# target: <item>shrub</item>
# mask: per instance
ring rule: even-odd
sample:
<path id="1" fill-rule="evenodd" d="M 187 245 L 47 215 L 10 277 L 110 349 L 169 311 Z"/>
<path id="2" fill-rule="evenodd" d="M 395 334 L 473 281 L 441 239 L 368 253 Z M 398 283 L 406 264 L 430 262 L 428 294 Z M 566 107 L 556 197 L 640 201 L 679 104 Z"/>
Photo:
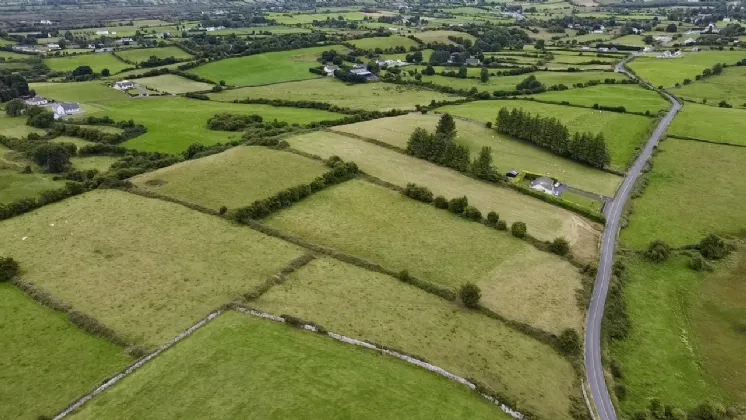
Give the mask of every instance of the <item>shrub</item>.
<path id="1" fill-rule="evenodd" d="M 458 198 L 451 199 L 448 203 L 448 210 L 456 214 L 462 214 L 468 205 L 468 200 L 466 196 Z"/>
<path id="2" fill-rule="evenodd" d="M 467 206 L 463 212 L 463 216 L 468 219 L 476 221 L 481 221 L 482 219 L 482 215 L 480 211 L 475 207 L 471 206 Z"/>
<path id="3" fill-rule="evenodd" d="M 408 283 L 411 281 L 411 277 L 407 270 L 402 270 L 397 274 L 398 279 L 406 283 Z"/>
<path id="4" fill-rule="evenodd" d="M 9 281 L 17 275 L 19 271 L 19 266 L 17 262 L 13 258 L 9 257 L 0 257 L 0 282 L 4 282 Z"/>
<path id="5" fill-rule="evenodd" d="M 660 263 L 665 261 L 669 258 L 671 250 L 669 245 L 664 242 L 660 240 L 655 240 L 650 243 L 647 251 L 645 252 L 645 256 L 652 262 Z"/>
<path id="6" fill-rule="evenodd" d="M 413 183 L 409 183 L 406 187 L 402 193 L 406 196 L 422 202 L 429 203 L 433 202 L 433 194 L 427 187 L 419 186 Z"/>
<path id="7" fill-rule="evenodd" d="M 560 237 L 555 239 L 550 245 L 549 248 L 551 252 L 555 253 L 555 254 L 563 256 L 568 254 L 570 250 L 569 243 L 566 239 Z"/>
<path id="8" fill-rule="evenodd" d="M 711 234 L 704 238 L 703 238 L 699 245 L 699 249 L 702 255 L 703 256 L 708 259 L 721 259 L 727 256 L 729 252 L 728 248 L 724 240 L 715 234 Z"/>
<path id="9" fill-rule="evenodd" d="M 227 211 L 227 207 L 225 206 L 221 206 L 219 210 L 219 214 L 222 215 L 224 215 Z"/>
<path id="10" fill-rule="evenodd" d="M 449 205 L 448 201 L 445 197 L 441 196 L 437 196 L 434 200 L 434 204 L 436 208 L 443 209 L 447 209 Z"/>
<path id="11" fill-rule="evenodd" d="M 511 229 L 511 233 L 514 237 L 521 238 L 525 237 L 527 230 L 526 224 L 522 222 L 516 222 L 512 224 Z"/>
<path id="12" fill-rule="evenodd" d="M 503 220 L 499 220 L 496 225 L 496 228 L 499 230 L 507 230 L 507 223 Z"/>
<path id="13" fill-rule="evenodd" d="M 466 307 L 470 308 L 474 308 L 478 307 L 481 296 L 481 291 L 478 286 L 477 286 L 472 283 L 465 283 L 459 290 L 459 296 L 462 301 Z"/>
<path id="14" fill-rule="evenodd" d="M 562 352 L 566 355 L 574 356 L 579 354 L 582 346 L 581 340 L 579 335 L 575 329 L 568 328 L 563 330 L 558 339 L 558 345 Z"/>
<path id="15" fill-rule="evenodd" d="M 487 214 L 487 219 L 486 217 L 487 223 L 485 223 L 489 226 L 494 227 L 498 224 L 499 219 L 499 215 L 496 212 L 492 211 Z"/>
<path id="16" fill-rule="evenodd" d="M 698 254 L 696 254 L 691 257 L 691 259 L 689 263 L 689 267 L 696 271 L 711 271 L 712 267 L 708 264 L 702 256 Z"/>
<path id="17" fill-rule="evenodd" d="M 620 401 L 622 401 L 626 398 L 627 394 L 627 389 L 625 385 L 620 383 L 614 386 L 614 391 L 617 397 Z"/>

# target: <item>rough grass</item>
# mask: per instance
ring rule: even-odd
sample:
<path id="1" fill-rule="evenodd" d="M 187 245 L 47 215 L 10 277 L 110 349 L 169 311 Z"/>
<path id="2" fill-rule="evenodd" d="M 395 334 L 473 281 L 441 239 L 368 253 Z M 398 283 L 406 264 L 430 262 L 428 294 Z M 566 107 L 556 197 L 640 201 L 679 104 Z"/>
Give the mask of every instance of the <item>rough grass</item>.
<path id="1" fill-rule="evenodd" d="M 558 178 L 563 182 L 578 188 L 608 196 L 612 196 L 621 181 L 620 177 L 557 156 L 542 148 L 504 136 L 486 127 L 482 124 L 460 120 L 456 122 L 457 128 L 456 142 L 468 147 L 472 156 L 476 157 L 482 147 L 487 146 L 493 149 L 493 160 L 498 171 L 504 173 L 514 169 L 523 170 L 550 175 Z M 432 114 L 409 114 L 404 116 L 392 117 L 335 127 L 334 131 L 358 135 L 391 144 L 405 150 L 408 140 L 415 127 L 422 127 L 434 132 L 440 116 Z"/>
<path id="2" fill-rule="evenodd" d="M 740 232 L 746 224 L 746 215 L 742 204 L 746 198 L 746 187 L 742 176 L 746 161 L 746 149 L 742 148 L 667 138 L 659 147 L 660 152 L 653 158 L 654 168 L 649 177 L 649 183 L 643 196 L 633 201 L 634 211 L 628 228 L 622 231 L 621 237 L 626 245 L 636 248 L 646 248 L 651 240 L 661 239 L 674 246 L 697 243 L 709 233 L 732 234 Z"/>
<path id="3" fill-rule="evenodd" d="M 511 76 L 491 76 L 485 84 L 478 79 L 466 79 L 437 75 L 429 76 L 423 75 L 422 82 L 431 82 L 436 85 L 447 86 L 457 89 L 463 89 L 468 90 L 475 88 L 481 92 L 483 91 L 491 93 L 495 91 L 515 91 L 517 85 L 533 74 L 541 83 L 548 87 L 559 84 L 563 84 L 570 88 L 577 83 L 584 83 L 595 80 L 602 81 L 607 78 L 611 79 L 620 80 L 627 78 L 619 73 L 590 71 L 586 72 L 556 72 L 540 71 L 537 72 Z M 470 76 L 479 76 L 480 68 L 472 68 Z"/>
<path id="4" fill-rule="evenodd" d="M 39 305 L 9 284 L 0 284 L 0 320 L 0 397 L 0 418 L 31 419 L 44 415 L 49 416 L 64 408 L 69 402 L 98 385 L 105 378 L 117 372 L 132 361 L 124 353 L 121 348 L 83 332 L 68 322 L 64 315 Z"/>
<path id="5" fill-rule="evenodd" d="M 559 103 L 565 101 L 573 105 L 591 107 L 596 104 L 611 107 L 624 106 L 628 112 L 649 112 L 654 115 L 669 109 L 670 103 L 664 99 L 657 93 L 637 85 L 600 85 L 582 89 L 572 89 L 564 91 L 552 91 L 530 96 L 542 101 L 549 101 Z"/>
<path id="6" fill-rule="evenodd" d="M 448 112 L 454 115 L 483 122 L 494 121 L 500 108 L 521 108 L 528 112 L 546 117 L 555 117 L 568 127 L 571 133 L 578 132 L 584 132 L 603 133 L 612 158 L 611 165 L 622 169 L 633 159 L 636 149 L 643 145 L 651 128 L 655 121 L 648 117 L 582 108 L 518 100 L 519 101 L 477 101 L 461 105 L 447 106 L 437 109 L 441 112 Z"/>
<path id="7" fill-rule="evenodd" d="M 392 418 L 427 419 L 440 416 L 485 419 L 491 418 L 510 419 L 498 407 L 481 398 L 466 387 L 389 357 L 334 341 L 330 338 L 235 312 L 227 312 L 191 337 L 85 407 L 75 418 L 83 419 L 148 417 L 167 418 L 329 418 L 346 417 L 366 419 Z"/>
<path id="8" fill-rule="evenodd" d="M 599 226 L 569 211 L 512 190 L 490 185 L 473 179 L 459 173 L 425 161 L 377 146 L 344 136 L 331 133 L 311 133 L 306 135 L 292 137 L 287 139 L 291 146 L 297 149 L 326 157 L 334 155 L 356 162 L 362 170 L 386 181 L 402 187 L 411 182 L 428 187 L 437 195 L 443 195 L 449 199 L 467 195 L 471 205 L 476 206 L 485 215 L 490 211 L 495 211 L 508 223 L 522 221 L 527 224 L 529 233 L 543 240 L 550 240 L 562 236 L 570 241 L 574 255 L 590 261 L 595 259 L 597 247 Z"/>
<path id="9" fill-rule="evenodd" d="M 20 117 L 8 117 L 4 111 L 0 113 L 0 135 L 9 137 L 20 138 L 25 137 L 29 134 L 34 133 L 43 135 L 46 131 L 26 125 L 27 118 L 22 116 Z"/>
<path id="10" fill-rule="evenodd" d="M 328 170 L 323 164 L 295 154 L 261 147 L 238 146 L 222 153 L 184 162 L 138 176 L 132 179 L 133 183 L 143 188 L 215 209 L 224 205 L 230 208 L 250 205 L 253 201 L 274 195 L 284 189 L 300 184 L 307 184 Z"/>
<path id="11" fill-rule="evenodd" d="M 393 35 L 386 37 L 376 37 L 359 39 L 350 41 L 353 46 L 358 49 L 369 50 L 374 50 L 378 48 L 384 50 L 389 48 L 405 47 L 408 51 L 410 47 L 415 47 L 419 45 L 417 42 L 409 38 L 402 36 Z"/>
<path id="12" fill-rule="evenodd" d="M 80 66 L 90 66 L 94 72 L 99 73 L 104 69 L 109 69 L 112 74 L 118 73 L 124 69 L 133 66 L 119 59 L 112 54 L 108 53 L 100 53 L 98 54 L 89 54 L 66 57 L 58 57 L 45 59 L 44 62 L 48 67 L 54 71 L 63 72 L 71 72 Z"/>
<path id="13" fill-rule="evenodd" d="M 746 66 L 733 66 L 724 69 L 722 74 L 717 76 L 713 76 L 676 88 L 671 89 L 672 93 L 682 98 L 699 102 L 704 100 L 711 104 L 715 105 L 723 100 L 736 107 L 746 107 L 746 85 L 742 82 L 746 76 Z"/>
<path id="14" fill-rule="evenodd" d="M 346 51 L 345 47 L 338 45 L 333 45 L 293 50 L 267 53 L 215 61 L 188 71 L 215 82 L 223 80 L 229 85 L 250 86 L 297 80 L 313 79 L 319 76 L 309 72 L 309 68 L 318 64 L 316 60 L 323 51 L 334 49 L 340 52 Z"/>
<path id="15" fill-rule="evenodd" d="M 0 228 L 0 255 L 14 257 L 23 268 L 23 280 L 37 285 L 72 305 L 75 309 L 93 316 L 131 341 L 148 345 L 160 344 L 174 337 L 223 303 L 261 283 L 302 253 L 297 247 L 253 231 L 175 204 L 111 190 L 98 190 L 44 207 L 36 211 L 4 221 Z"/>
<path id="16" fill-rule="evenodd" d="M 746 110 L 722 108 L 696 104 L 687 103 L 679 113 L 669 128 L 668 133 L 674 135 L 737 145 L 746 146 L 746 141 L 742 134 L 746 128 Z"/>
<path id="17" fill-rule="evenodd" d="M 133 80 L 134 82 L 153 90 L 175 94 L 210 90 L 214 86 L 209 84 L 195 81 L 175 75 L 168 74 L 158 76 L 142 78 Z"/>
<path id="18" fill-rule="evenodd" d="M 398 85 L 379 83 L 372 83 L 348 85 L 333 78 L 319 78 L 309 80 L 227 90 L 220 93 L 209 94 L 212 100 L 223 101 L 241 100 L 246 98 L 259 99 L 302 100 L 330 103 L 342 107 L 374 111 L 379 110 L 384 111 L 392 109 L 414 109 L 416 105 L 429 105 L 432 101 L 457 100 L 461 97 L 448 95 L 414 86 Z"/>
<path id="19" fill-rule="evenodd" d="M 719 365 L 720 371 L 710 371 L 710 365 L 703 357 L 703 350 L 718 352 L 718 357 L 723 357 L 720 346 L 722 342 L 715 344 L 708 340 L 736 338 L 732 345 L 739 341 L 735 331 L 729 331 L 726 325 L 713 326 L 711 322 L 704 324 L 698 319 L 701 309 L 697 309 L 706 298 L 697 298 L 703 288 L 717 289 L 721 286 L 704 286 L 711 280 L 687 267 L 687 257 L 675 257 L 663 264 L 653 264 L 641 259 L 633 259 L 628 264 L 629 280 L 625 287 L 625 298 L 632 325 L 628 339 L 611 344 L 611 353 L 621 364 L 628 395 L 621 405 L 625 412 L 630 413 L 648 407 L 650 398 L 659 398 L 663 404 L 670 404 L 683 409 L 689 409 L 706 400 L 725 402 L 725 394 L 718 386 L 716 376 L 723 374 L 722 369 L 728 369 L 733 374 L 742 367 L 741 363 Z M 732 355 L 726 357 L 720 361 L 734 362 L 733 357 L 742 357 L 743 342 L 740 346 L 731 347 Z M 716 328 L 705 335 L 700 335 L 703 326 Z M 716 311 L 708 321 L 712 321 L 719 316 Z"/>
<path id="20" fill-rule="evenodd" d="M 180 48 L 175 46 L 166 46 L 168 47 L 137 49 L 128 49 L 115 52 L 119 57 L 132 62 L 139 63 L 147 61 L 152 56 L 162 59 L 173 57 L 177 59 L 191 59 L 193 56 Z"/>
<path id="21" fill-rule="evenodd" d="M 91 81 L 87 82 L 65 83 L 34 83 L 30 84 L 30 88 L 35 90 L 38 95 L 59 101 L 77 102 L 86 103 L 95 103 L 130 100 L 130 98 L 127 94 L 109 87 L 100 81 Z"/>
<path id="22" fill-rule="evenodd" d="M 370 340 L 415 354 L 457 374 L 476 379 L 516 400 L 519 408 L 526 407 L 547 418 L 568 419 L 569 396 L 576 392 L 573 382 L 574 374 L 569 363 L 547 346 L 509 328 L 497 321 L 425 293 L 394 278 L 325 259 L 317 259 L 293 274 L 285 284 L 274 288 L 253 303 L 259 307 L 274 313 L 287 313 L 314 321 L 331 330 L 353 337 Z"/>
<path id="23" fill-rule="evenodd" d="M 695 76 L 702 73 L 706 68 L 712 68 L 716 63 L 734 64 L 740 60 L 746 58 L 746 52 L 742 51 L 713 51 L 685 52 L 681 57 L 672 59 L 661 59 L 649 56 L 638 57 L 626 64 L 643 79 L 655 86 L 671 87 L 678 83 L 683 83 L 684 79 L 695 80 Z"/>
<path id="24" fill-rule="evenodd" d="M 119 157 L 109 156 L 88 156 L 84 157 L 71 157 L 71 163 L 74 168 L 78 170 L 88 170 L 95 169 L 102 173 L 103 173 L 109 170 L 112 164 L 120 159 Z"/>
<path id="25" fill-rule="evenodd" d="M 7 149 L 0 148 L 0 204 L 5 204 L 25 198 L 37 198 L 43 191 L 61 188 L 65 184 L 62 182 L 53 181 L 52 176 L 40 173 L 24 174 L 19 171 L 26 165 L 18 166 L 6 163 L 2 157 Z"/>

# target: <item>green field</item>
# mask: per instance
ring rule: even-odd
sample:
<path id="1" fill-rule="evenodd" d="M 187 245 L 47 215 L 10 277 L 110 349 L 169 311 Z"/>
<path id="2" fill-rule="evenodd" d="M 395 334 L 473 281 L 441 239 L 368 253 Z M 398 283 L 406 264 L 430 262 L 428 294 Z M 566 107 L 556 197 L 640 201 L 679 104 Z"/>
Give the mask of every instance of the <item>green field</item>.
<path id="1" fill-rule="evenodd" d="M 482 147 L 487 146 L 493 149 L 494 164 L 499 172 L 504 173 L 514 170 L 524 170 L 553 176 L 574 187 L 612 197 L 621 180 L 620 177 L 557 156 L 542 148 L 504 136 L 478 123 L 458 120 L 456 142 L 468 147 L 472 156 L 476 156 Z M 440 116 L 435 114 L 421 114 L 417 113 L 334 127 L 334 131 L 352 134 L 384 142 L 406 150 L 408 138 L 416 126 L 424 128 L 434 132 Z"/>
<path id="2" fill-rule="evenodd" d="M 746 146 L 746 140 L 742 136 L 746 127 L 746 111 L 738 109 L 730 109 L 687 103 L 679 113 L 669 128 L 668 134 L 717 142 Z"/>
<path id="3" fill-rule="evenodd" d="M 143 74 L 147 70 L 139 69 L 133 69 L 135 70 L 130 70 L 119 73 L 108 78 L 107 79 L 112 81 L 116 80 L 120 80 Z M 169 69 L 173 70 L 183 65 L 188 64 L 183 62 L 180 62 L 172 64 L 148 68 L 147 71 L 157 70 L 164 69 Z"/>
<path id="4" fill-rule="evenodd" d="M 647 138 L 648 132 L 653 127 L 654 120 L 648 117 L 598 110 L 518 100 L 519 101 L 477 101 L 461 105 L 452 105 L 439 108 L 439 112 L 448 112 L 454 115 L 483 122 L 495 121 L 497 113 L 501 107 L 514 108 L 521 108 L 533 114 L 558 118 L 563 124 L 567 125 L 570 132 L 584 132 L 603 133 L 606 140 L 607 147 L 612 157 L 611 165 L 620 168 L 625 168 L 635 155 L 635 150 L 641 146 Z"/>
<path id="5" fill-rule="evenodd" d="M 248 105 L 195 100 L 179 97 L 153 97 L 145 100 L 131 100 L 98 104 L 99 111 L 95 114 L 101 116 L 106 115 L 118 121 L 132 119 L 137 123 L 145 125 L 148 129 L 147 133 L 124 143 L 125 146 L 141 150 L 169 153 L 180 153 L 193 143 L 208 145 L 241 139 L 241 132 L 221 132 L 207 129 L 207 121 L 217 113 L 251 114 L 262 115 L 265 121 L 279 120 L 291 123 L 305 124 L 316 121 L 340 119 L 341 114 L 320 110 L 283 107 L 275 107 L 267 105 Z"/>
<path id="6" fill-rule="evenodd" d="M 19 171 L 24 168 L 21 166 L 17 168 L 13 166 L 8 169 L 4 169 L 4 160 L 0 158 L 0 204 L 5 204 L 25 198 L 35 198 L 39 196 L 41 192 L 65 187 L 63 182 L 52 181 L 53 176 L 39 173 L 23 174 Z M 4 149 L 0 148 L 0 156 Z"/>
<path id="7" fill-rule="evenodd" d="M 180 48 L 175 46 L 168 46 L 168 47 L 137 49 L 128 49 L 117 51 L 115 54 L 123 59 L 136 63 L 140 63 L 146 61 L 152 56 L 162 59 L 173 57 L 177 59 L 191 59 L 193 56 Z"/>
<path id="8" fill-rule="evenodd" d="M 67 73 L 71 72 L 80 66 L 90 66 L 94 72 L 99 73 L 104 69 L 109 69 L 113 75 L 125 69 L 133 66 L 128 64 L 109 53 L 102 53 L 100 54 L 90 54 L 67 57 L 53 58 L 45 59 L 44 62 L 48 67 L 54 71 L 63 72 Z"/>
<path id="9" fill-rule="evenodd" d="M 319 76 L 309 72 L 309 68 L 318 64 L 316 60 L 323 51 L 334 49 L 340 52 L 346 51 L 345 47 L 339 45 L 316 47 L 295 50 L 266 53 L 236 58 L 232 58 L 209 63 L 191 70 L 189 72 L 215 82 L 222 80 L 229 85 L 248 86 L 259 85 L 298 80 L 312 79 Z"/>
<path id="10" fill-rule="evenodd" d="M 621 238 L 626 245 L 636 248 L 646 248 L 651 240 L 661 239 L 674 246 L 698 243 L 700 239 L 710 233 L 735 234 L 743 230 L 746 220 L 746 215 L 741 204 L 746 198 L 746 186 L 741 175 L 746 164 L 746 149 L 735 147 L 668 138 L 658 147 L 660 151 L 653 159 L 654 168 L 649 177 L 649 184 L 643 196 L 633 201 L 634 211 L 628 228 L 622 231 Z"/>
<path id="11" fill-rule="evenodd" d="M 717 105 L 720 101 L 724 101 L 736 107 L 746 107 L 746 85 L 742 82 L 746 77 L 746 66 L 733 66 L 725 69 L 721 75 L 709 77 L 678 88 L 670 89 L 671 93 L 685 99 L 700 102 L 704 100 L 713 105 Z"/>
<path id="12" fill-rule="evenodd" d="M 643 79 L 655 86 L 671 87 L 678 83 L 683 83 L 684 79 L 695 80 L 695 76 L 702 73 L 706 68 L 712 68 L 716 63 L 734 64 L 740 60 L 746 58 L 746 51 L 702 51 L 698 52 L 685 52 L 681 57 L 670 59 L 663 59 L 647 56 L 637 57 L 626 65 Z"/>
<path id="13" fill-rule="evenodd" d="M 528 408 L 547 419 L 568 419 L 568 397 L 580 392 L 573 384 L 574 373 L 569 363 L 550 348 L 491 319 L 448 302 L 387 276 L 326 259 L 312 262 L 292 275 L 287 282 L 272 289 L 253 303 L 260 308 L 278 314 L 286 313 L 316 322 L 330 330 L 356 338 L 369 340 L 406 351 L 424 358 L 430 362 L 464 377 L 471 377 L 516 400 L 518 407 Z"/>
<path id="14" fill-rule="evenodd" d="M 467 89 L 475 88 L 479 91 L 485 91 L 491 93 L 495 91 L 515 91 L 517 85 L 529 76 L 533 75 L 542 83 L 547 87 L 562 84 L 570 88 L 577 83 L 584 83 L 595 80 L 602 81 L 605 79 L 611 79 L 622 80 L 627 78 L 619 73 L 607 72 L 598 72 L 594 71 L 586 72 L 540 72 L 511 76 L 492 76 L 486 83 L 482 83 L 479 79 L 464 79 L 439 75 L 427 76 L 423 75 L 422 82 L 431 82 L 436 85 L 452 87 L 456 89 Z M 474 67 L 472 70 L 473 76 L 478 76 L 480 69 Z"/>
<path id="15" fill-rule="evenodd" d="M 22 116 L 16 117 L 8 117 L 4 111 L 0 111 L 0 135 L 8 137 L 20 138 L 25 137 L 29 134 L 34 133 L 42 135 L 46 132 L 41 129 L 39 129 L 26 125 L 27 118 Z"/>
<path id="16" fill-rule="evenodd" d="M 227 312 L 189 338 L 89 404 L 73 418 L 83 419 L 148 417 L 165 418 L 326 418 L 346 417 L 364 419 L 392 418 L 427 419 L 443 416 L 482 419 L 511 419 L 497 407 L 462 385 L 389 357 L 334 341 L 330 338 L 235 312 Z"/>
<path id="17" fill-rule="evenodd" d="M 554 62 L 558 63 L 569 64 L 573 64 L 571 65 L 586 63 L 592 61 L 599 61 L 603 62 L 607 64 L 612 64 L 619 60 L 616 60 L 604 57 L 598 57 L 594 54 L 584 55 L 581 54 L 577 55 L 563 54 L 559 54 L 555 55 Z"/>
<path id="18" fill-rule="evenodd" d="M 91 81 L 87 82 L 65 83 L 31 83 L 30 88 L 35 90 L 37 94 L 53 100 L 86 103 L 94 103 L 129 100 L 130 98 L 126 93 L 116 90 L 99 81 Z"/>
<path id="19" fill-rule="evenodd" d="M 318 132 L 292 137 L 287 139 L 291 146 L 302 151 L 327 157 L 337 155 L 344 159 L 353 161 L 365 171 L 388 182 L 404 187 L 411 182 L 429 187 L 436 195 L 443 195 L 449 199 L 465 195 L 469 198 L 470 204 L 476 206 L 485 215 L 490 211 L 495 211 L 508 223 L 522 221 L 526 223 L 531 234 L 543 240 L 552 240 L 560 235 L 570 241 L 573 254 L 589 262 L 595 260 L 598 240 L 598 228 L 591 222 L 571 212 L 507 188 L 501 188 L 478 181 L 457 172 L 432 163 L 338 134 Z"/>
<path id="20" fill-rule="evenodd" d="M 0 418 L 31 419 L 54 415 L 73 400 L 99 385 L 102 380 L 116 373 L 132 361 L 126 356 L 121 348 L 81 331 L 66 320 L 65 315 L 41 306 L 9 284 L 0 284 L 0 320 L 0 350 Z"/>
<path id="21" fill-rule="evenodd" d="M 639 47 L 644 47 L 647 45 L 643 41 L 643 36 L 641 35 L 631 34 L 612 39 L 608 42 L 611 44 Z"/>
<path id="22" fill-rule="evenodd" d="M 71 160 L 72 167 L 78 170 L 90 170 L 95 169 L 102 173 L 103 173 L 109 170 L 112 164 L 120 159 L 119 157 L 109 156 L 89 156 L 85 157 L 72 157 Z"/>
<path id="23" fill-rule="evenodd" d="M 605 84 L 581 89 L 572 89 L 564 91 L 552 91 L 530 96 L 542 101 L 549 101 L 559 103 L 567 100 L 570 104 L 591 107 L 596 104 L 611 107 L 624 106 L 628 112 L 649 112 L 654 115 L 667 110 L 671 104 L 654 91 L 646 89 L 638 85 L 609 85 Z"/>
<path id="24" fill-rule="evenodd" d="M 319 78 L 305 81 L 281 83 L 263 86 L 238 88 L 208 95 L 212 100 L 225 101 L 241 100 L 247 98 L 258 99 L 301 100 L 330 103 L 342 107 L 367 110 L 414 109 L 416 105 L 428 105 L 432 101 L 457 100 L 461 97 L 448 95 L 434 91 L 414 86 L 399 85 L 379 83 L 348 85 L 334 78 Z"/>
<path id="25" fill-rule="evenodd" d="M 178 94 L 190 92 L 206 91 L 211 89 L 213 85 L 201 82 L 194 81 L 177 75 L 167 74 L 157 76 L 149 77 L 132 80 L 134 82 L 153 90 L 174 94 Z"/>
<path id="26" fill-rule="evenodd" d="M 383 37 L 364 38 L 350 41 L 350 42 L 355 48 L 365 50 L 374 50 L 378 48 L 384 50 L 401 46 L 409 50 L 410 47 L 415 47 L 419 45 L 417 42 L 407 37 L 393 35 L 395 36 Z"/>
<path id="27" fill-rule="evenodd" d="M 31 55 L 16 53 L 8 51 L 0 51 L 0 57 L 4 58 L 7 60 L 26 60 L 35 56 Z"/>
<path id="28" fill-rule="evenodd" d="M 240 146 L 218 154 L 185 162 L 132 178 L 133 183 L 142 188 L 212 208 L 217 209 L 224 205 L 230 208 L 246 206 L 256 200 L 266 198 L 295 185 L 309 183 L 328 169 L 321 163 L 295 154 L 261 147 L 252 147 Z"/>
<path id="29" fill-rule="evenodd" d="M 432 31 L 426 31 L 415 33 L 414 35 L 425 43 L 431 43 L 456 44 L 447 37 L 451 36 L 458 37 L 474 41 L 475 37 L 467 33 L 457 31 L 445 30 L 436 30 Z"/>
<path id="30" fill-rule="evenodd" d="M 216 308 L 264 281 L 302 253 L 295 246 L 178 205 L 112 190 L 98 190 L 60 202 L 3 222 L 0 226 L 0 255 L 8 255 L 17 260 L 23 269 L 22 280 L 35 284 L 72 305 L 74 309 L 90 314 L 131 341 L 148 345 L 162 344 L 190 326 Z"/>
<path id="31" fill-rule="evenodd" d="M 324 21 L 330 19 L 338 19 L 340 16 L 349 21 L 362 21 L 366 14 L 359 12 L 330 12 L 328 13 L 268 13 L 266 17 L 274 20 L 278 23 L 284 25 L 309 24 L 316 20 L 317 21 Z M 367 14 L 370 15 L 376 15 L 374 14 Z"/>

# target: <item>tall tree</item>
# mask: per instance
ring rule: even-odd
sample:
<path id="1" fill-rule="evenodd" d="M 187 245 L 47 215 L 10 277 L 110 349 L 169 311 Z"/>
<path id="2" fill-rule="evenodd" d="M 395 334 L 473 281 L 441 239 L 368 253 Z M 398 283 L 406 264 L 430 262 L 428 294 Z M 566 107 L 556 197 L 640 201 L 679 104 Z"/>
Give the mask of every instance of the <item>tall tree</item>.
<path id="1" fill-rule="evenodd" d="M 467 76 L 468 72 L 466 67 L 462 65 L 459 69 L 457 75 L 458 77 L 463 79 L 467 78 Z"/>
<path id="2" fill-rule="evenodd" d="M 446 113 L 441 116 L 441 117 L 437 125 L 436 130 L 436 134 L 441 134 L 447 139 L 451 140 L 455 138 L 456 134 L 456 126 L 455 122 L 453 118 L 450 114 Z"/>
<path id="3" fill-rule="evenodd" d="M 471 173 L 478 178 L 490 181 L 493 181 L 497 180 L 497 174 L 493 165 L 492 155 L 492 151 L 489 146 L 482 147 L 478 156 L 472 161 L 470 169 Z"/>
<path id="4" fill-rule="evenodd" d="M 483 66 L 480 72 L 480 80 L 482 83 L 486 83 L 489 79 L 489 72 L 487 68 Z"/>

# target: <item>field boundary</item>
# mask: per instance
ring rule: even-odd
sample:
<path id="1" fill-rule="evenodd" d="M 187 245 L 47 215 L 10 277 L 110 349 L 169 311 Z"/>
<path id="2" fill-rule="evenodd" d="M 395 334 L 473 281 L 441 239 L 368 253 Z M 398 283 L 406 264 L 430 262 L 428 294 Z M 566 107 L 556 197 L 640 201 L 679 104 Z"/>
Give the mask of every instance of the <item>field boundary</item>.
<path id="1" fill-rule="evenodd" d="M 53 420 L 60 420 L 65 418 L 94 398 L 136 371 L 163 352 L 169 349 L 179 342 L 188 337 L 208 323 L 216 318 L 225 311 L 222 309 L 218 309 L 207 316 L 188 329 L 183 332 L 169 342 L 160 347 L 155 351 L 137 361 L 89 393 L 79 399 L 55 416 Z"/>
<path id="2" fill-rule="evenodd" d="M 667 137 L 676 139 L 681 140 L 689 141 L 693 141 L 711 144 L 716 145 L 735 147 L 746 148 L 746 145 L 742 144 L 736 144 L 724 142 L 719 142 L 711 140 L 696 138 L 691 137 L 668 134 Z"/>
<path id="3" fill-rule="evenodd" d="M 365 341 L 349 337 L 326 330 L 318 325 L 307 323 L 301 320 L 289 317 L 288 315 L 278 316 L 263 312 L 235 305 L 234 309 L 244 314 L 276 322 L 283 323 L 294 326 L 302 330 L 319 333 L 340 342 L 380 352 L 385 355 L 390 356 L 444 377 L 450 380 L 461 384 L 476 392 L 482 397 L 488 400 L 499 407 L 505 413 L 516 419 L 522 420 L 526 418 L 523 414 L 516 410 L 514 410 L 504 403 L 500 403 L 498 399 L 488 394 L 486 389 L 466 379 L 440 367 L 401 352 L 388 349 L 382 346 Z"/>

